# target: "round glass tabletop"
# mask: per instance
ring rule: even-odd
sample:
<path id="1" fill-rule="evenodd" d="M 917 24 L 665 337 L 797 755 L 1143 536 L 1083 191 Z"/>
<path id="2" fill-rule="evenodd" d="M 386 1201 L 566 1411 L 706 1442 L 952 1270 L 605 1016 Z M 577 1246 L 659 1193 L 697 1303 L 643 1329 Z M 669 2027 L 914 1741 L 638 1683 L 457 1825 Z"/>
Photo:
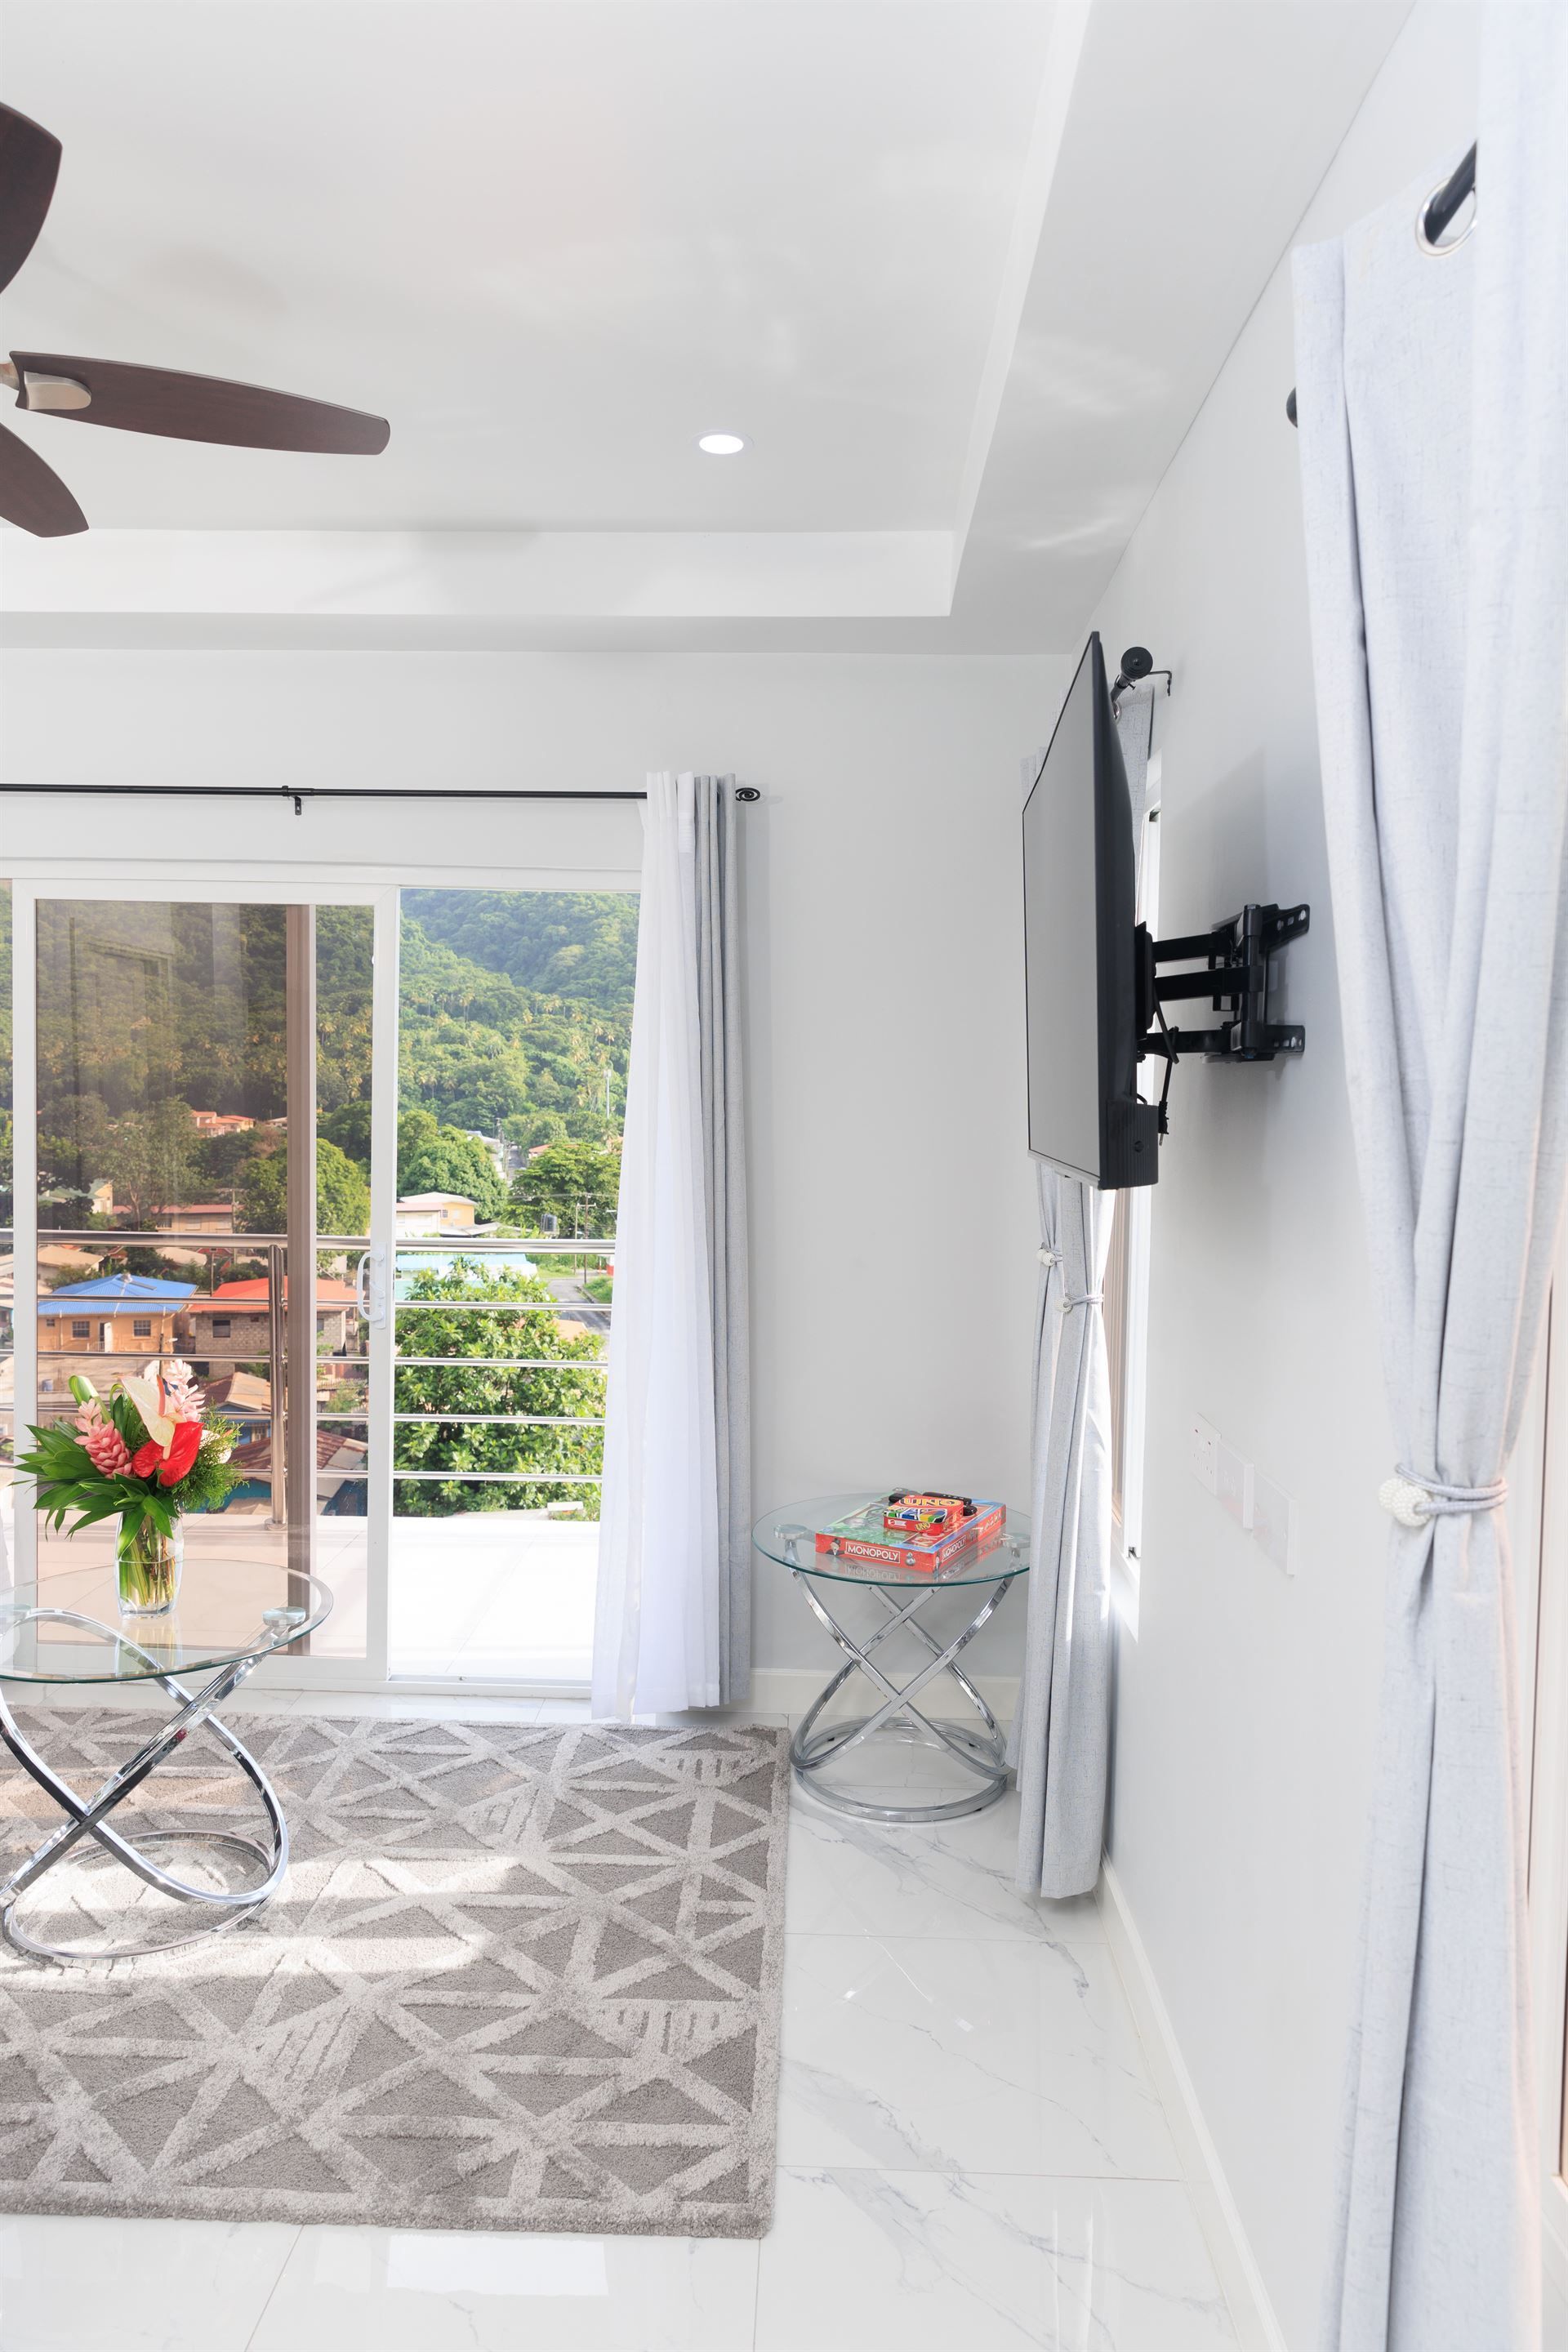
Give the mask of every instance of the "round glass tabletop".
<path id="1" fill-rule="evenodd" d="M 313 1631 L 331 1612 L 332 1592 L 317 1579 L 289 1571 L 282 1562 L 258 1559 L 187 1561 L 175 1605 L 163 1615 L 121 1615 L 114 1559 L 101 1557 L 62 1568 L 48 1567 L 37 1588 L 0 1594 L 0 1681 L 61 1684 L 127 1682 L 221 1667 L 250 1656 L 259 1659 Z"/>
<path id="2" fill-rule="evenodd" d="M 763 1555 L 803 1574 L 869 1586 L 951 1586 L 988 1584 L 1027 1572 L 1029 1566 L 1029 1514 L 1005 1506 L 999 1529 L 964 1546 L 942 1566 L 910 1565 L 906 1561 L 859 1558 L 845 1547 L 861 1543 L 892 1549 L 897 1541 L 882 1527 L 882 1512 L 890 1489 L 858 1492 L 786 1505 L 766 1513 L 752 1528 L 752 1543 Z"/>

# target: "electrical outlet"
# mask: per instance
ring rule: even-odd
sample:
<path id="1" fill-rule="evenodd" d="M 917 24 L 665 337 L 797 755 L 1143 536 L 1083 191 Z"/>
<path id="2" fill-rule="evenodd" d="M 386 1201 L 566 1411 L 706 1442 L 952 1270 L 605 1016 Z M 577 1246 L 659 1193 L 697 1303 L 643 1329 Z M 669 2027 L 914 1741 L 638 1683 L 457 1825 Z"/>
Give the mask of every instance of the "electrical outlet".
<path id="1" fill-rule="evenodd" d="M 1273 1483 L 1255 1474 L 1252 1482 L 1252 1507 L 1251 1534 L 1268 1557 L 1286 1574 L 1294 1576 L 1296 1570 L 1296 1507 L 1292 1499 Z"/>
<path id="2" fill-rule="evenodd" d="M 1245 1531 L 1252 1528 L 1254 1512 L 1254 1476 L 1252 1465 L 1243 1460 L 1234 1448 L 1222 1441 L 1217 1447 L 1217 1481 L 1215 1490 L 1222 1507 Z"/>
<path id="3" fill-rule="evenodd" d="M 1189 1462 L 1193 1474 L 1203 1486 L 1212 1494 L 1216 1493 L 1218 1485 L 1218 1455 L 1220 1443 L 1217 1431 L 1201 1416 L 1195 1415 L 1191 1424 Z"/>

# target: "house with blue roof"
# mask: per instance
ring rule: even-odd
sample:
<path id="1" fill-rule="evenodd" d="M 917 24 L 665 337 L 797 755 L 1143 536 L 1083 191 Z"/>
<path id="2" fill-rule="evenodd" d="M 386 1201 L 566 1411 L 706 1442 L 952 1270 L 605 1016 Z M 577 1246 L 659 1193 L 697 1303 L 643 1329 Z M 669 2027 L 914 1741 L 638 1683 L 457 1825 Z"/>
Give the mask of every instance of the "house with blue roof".
<path id="1" fill-rule="evenodd" d="M 195 1292 L 195 1284 L 119 1272 L 68 1283 L 38 1299 L 39 1391 L 44 1395 L 67 1391 L 72 1374 L 84 1373 L 100 1382 L 116 1371 L 134 1370 L 151 1358 L 180 1354 L 184 1344 L 176 1323 Z"/>

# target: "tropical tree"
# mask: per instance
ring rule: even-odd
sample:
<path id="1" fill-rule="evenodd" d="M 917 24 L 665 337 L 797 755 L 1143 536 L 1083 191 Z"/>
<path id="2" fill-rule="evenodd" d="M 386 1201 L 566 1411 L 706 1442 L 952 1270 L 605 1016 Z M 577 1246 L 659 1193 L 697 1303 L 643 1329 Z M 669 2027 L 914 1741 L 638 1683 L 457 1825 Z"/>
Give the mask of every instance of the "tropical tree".
<path id="1" fill-rule="evenodd" d="M 118 1118 L 84 1122 L 79 1133 L 99 1162 L 85 1172 L 93 1178 L 107 1178 L 112 1185 L 115 1206 L 137 1230 L 151 1230 L 161 1208 L 184 1201 L 195 1169 L 197 1135 L 188 1107 L 182 1101 L 169 1100 L 129 1111 Z"/>
<path id="2" fill-rule="evenodd" d="M 316 1146 L 317 1230 L 324 1234 L 354 1236 L 366 1233 L 370 1212 L 369 1184 L 362 1170 L 331 1141 L 318 1135 Z M 254 1156 L 240 1166 L 236 1191 L 236 1222 L 238 1229 L 258 1233 L 285 1234 L 288 1230 L 288 1149 L 286 1139 L 269 1152 Z"/>
<path id="3" fill-rule="evenodd" d="M 568 1134 L 566 1120 L 559 1112 L 536 1111 L 529 1113 L 510 1115 L 502 1120 L 500 1132 L 505 1140 L 515 1147 L 523 1149 L 565 1139 Z"/>
<path id="4" fill-rule="evenodd" d="M 398 1193 L 445 1192 L 473 1199 L 479 1220 L 489 1223 L 500 1216 L 506 1205 L 506 1190 L 493 1159 L 483 1144 L 457 1128 L 442 1125 L 428 1112 L 416 1106 L 404 1110 L 399 1118 Z"/>
<path id="5" fill-rule="evenodd" d="M 562 1232 L 601 1239 L 615 1234 L 621 1166 L 619 1151 L 585 1142 L 554 1142 L 523 1166 L 512 1181 L 510 1200 L 514 1213 L 522 1221 L 536 1223 L 546 1212 L 556 1215 Z"/>
<path id="6" fill-rule="evenodd" d="M 422 1269 L 411 1277 L 410 1300 L 398 1314 L 399 1358 L 439 1358 L 439 1363 L 398 1361 L 395 1377 L 396 1412 L 455 1416 L 394 1425 L 395 1470 L 520 1472 L 520 1477 L 493 1483 L 399 1478 L 395 1485 L 395 1510 L 401 1516 L 447 1516 L 475 1511 L 543 1507 L 549 1502 L 576 1503 L 589 1518 L 598 1517 L 598 1486 L 571 1483 L 563 1472 L 597 1477 L 603 1466 L 602 1427 L 575 1424 L 603 1422 L 605 1379 L 602 1336 L 563 1322 L 545 1282 L 519 1269 L 458 1258 L 447 1270 Z M 477 1412 L 552 1417 L 538 1423 L 470 1423 L 455 1417 Z M 500 1302 L 516 1311 L 475 1313 L 445 1302 Z M 471 1363 L 475 1358 L 509 1360 L 499 1363 Z"/>
<path id="7" fill-rule="evenodd" d="M 371 1155 L 371 1104 L 367 1097 L 345 1103 L 319 1118 L 317 1133 L 337 1146 L 368 1175 Z"/>

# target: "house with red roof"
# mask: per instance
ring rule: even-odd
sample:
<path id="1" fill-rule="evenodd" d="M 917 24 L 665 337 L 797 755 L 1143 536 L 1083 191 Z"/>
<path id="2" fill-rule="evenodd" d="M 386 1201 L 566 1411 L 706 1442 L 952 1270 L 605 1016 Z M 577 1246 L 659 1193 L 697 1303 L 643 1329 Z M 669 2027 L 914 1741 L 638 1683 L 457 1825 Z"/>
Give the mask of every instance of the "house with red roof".
<path id="1" fill-rule="evenodd" d="M 270 1283 L 264 1277 L 221 1282 L 209 1293 L 192 1294 L 184 1308 L 193 1360 L 200 1371 L 205 1361 L 250 1360 L 266 1357 L 269 1348 Z M 316 1285 L 316 1317 L 318 1342 L 329 1353 L 342 1353 L 348 1349 L 357 1301 L 353 1286 L 337 1277 L 319 1276 Z M 284 1307 L 287 1303 L 288 1276 L 283 1279 Z"/>

